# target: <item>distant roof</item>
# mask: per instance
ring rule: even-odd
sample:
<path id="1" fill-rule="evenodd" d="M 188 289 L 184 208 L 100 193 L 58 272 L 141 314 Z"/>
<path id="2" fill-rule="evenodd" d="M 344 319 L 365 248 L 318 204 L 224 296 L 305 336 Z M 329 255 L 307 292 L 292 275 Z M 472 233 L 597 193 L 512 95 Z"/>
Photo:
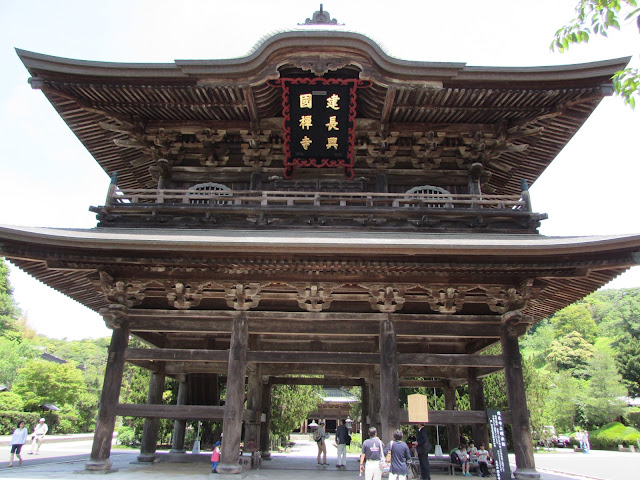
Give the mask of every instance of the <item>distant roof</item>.
<path id="1" fill-rule="evenodd" d="M 347 390 L 343 388 L 324 387 L 322 393 L 322 398 L 323 402 L 328 403 L 345 403 L 358 402 L 359 398 L 352 394 Z"/>

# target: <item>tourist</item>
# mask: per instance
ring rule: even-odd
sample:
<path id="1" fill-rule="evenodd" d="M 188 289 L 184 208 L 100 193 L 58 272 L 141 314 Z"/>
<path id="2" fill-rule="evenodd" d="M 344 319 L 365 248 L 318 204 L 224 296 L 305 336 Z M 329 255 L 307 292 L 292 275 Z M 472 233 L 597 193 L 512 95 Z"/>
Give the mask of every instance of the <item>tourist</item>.
<path id="1" fill-rule="evenodd" d="M 481 442 L 477 451 L 477 458 L 478 464 L 480 471 L 480 476 L 485 477 L 491 477 L 489 472 L 488 463 L 490 460 L 490 456 L 489 452 L 485 449 L 485 445 Z"/>
<path id="2" fill-rule="evenodd" d="M 13 466 L 14 454 L 18 457 L 18 466 L 22 466 L 22 459 L 21 452 L 22 446 L 26 443 L 28 432 L 25 426 L 25 421 L 20 421 L 10 440 L 10 444 L 11 448 L 10 453 L 10 458 L 8 466 L 11 467 Z"/>
<path id="3" fill-rule="evenodd" d="M 423 480 L 431 480 L 430 471 L 430 467 L 428 457 L 428 453 L 432 447 L 429 441 L 426 429 L 424 423 L 418 423 L 417 448 L 421 474 L 420 479 Z"/>
<path id="4" fill-rule="evenodd" d="M 463 477 L 464 476 L 471 476 L 469 469 L 470 465 L 469 458 L 467 452 L 467 446 L 464 444 L 460 444 L 458 448 L 454 453 L 457 455 L 460 462 Z"/>
<path id="5" fill-rule="evenodd" d="M 43 440 L 48 431 L 48 427 L 46 423 L 44 418 L 40 418 L 39 422 L 34 429 L 32 436 L 31 450 L 28 454 L 38 454 Z"/>
<path id="6" fill-rule="evenodd" d="M 317 460 L 318 465 L 328 465 L 326 461 L 326 455 L 327 455 L 325 439 L 325 430 L 324 428 L 325 422 L 321 420 L 314 435 L 314 438 L 316 442 L 318 447 L 318 451 Z M 322 456 L 322 462 L 320 461 Z"/>
<path id="7" fill-rule="evenodd" d="M 407 464 L 411 464 L 411 454 L 408 445 L 402 441 L 403 435 L 402 431 L 396 430 L 393 435 L 394 439 L 386 447 L 384 451 L 386 456 L 390 451 L 391 453 L 389 480 L 407 480 L 408 476 L 408 468 Z"/>
<path id="8" fill-rule="evenodd" d="M 377 430 L 374 426 L 369 429 L 369 438 L 363 442 L 360 458 L 360 474 L 364 473 L 364 480 L 381 480 L 382 474 L 380 467 L 380 461 L 382 458 L 384 446 L 382 442 L 377 436 Z"/>
<path id="9" fill-rule="evenodd" d="M 337 450 L 337 461 L 336 468 L 346 467 L 346 450 L 349 433 L 344 420 L 342 419 L 336 431 L 335 437 Z"/>

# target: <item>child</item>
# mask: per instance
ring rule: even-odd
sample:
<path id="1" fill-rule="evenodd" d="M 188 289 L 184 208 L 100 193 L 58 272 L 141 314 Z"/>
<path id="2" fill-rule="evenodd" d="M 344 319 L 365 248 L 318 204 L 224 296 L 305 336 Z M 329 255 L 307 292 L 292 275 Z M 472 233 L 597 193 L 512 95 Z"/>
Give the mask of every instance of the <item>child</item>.
<path id="1" fill-rule="evenodd" d="M 469 446 L 467 452 L 469 456 L 469 459 L 470 463 L 476 465 L 478 462 L 478 451 L 476 447 L 475 448 L 474 443 L 472 440 L 470 443 L 469 441 Z"/>
<path id="2" fill-rule="evenodd" d="M 469 472 L 469 458 L 467 452 L 467 448 L 465 444 L 460 444 L 458 448 L 455 452 L 458 457 L 460 461 L 463 476 L 472 476 Z"/>
<path id="3" fill-rule="evenodd" d="M 17 455 L 18 461 L 18 465 L 21 466 L 22 464 L 21 449 L 26 441 L 28 432 L 25 426 L 25 421 L 20 421 L 10 440 L 10 444 L 11 448 L 10 453 L 10 460 L 8 466 L 12 468 L 13 464 L 14 454 Z"/>
<path id="4" fill-rule="evenodd" d="M 217 466 L 220 460 L 221 450 L 221 443 L 222 442 L 218 441 L 214 444 L 213 448 L 213 452 L 211 457 L 212 467 L 212 473 L 216 473 Z"/>
<path id="5" fill-rule="evenodd" d="M 490 454 L 485 448 L 484 444 L 481 443 L 477 451 L 478 459 L 478 463 L 480 471 L 480 476 L 485 477 L 491 477 L 488 467 L 488 463 L 490 459 Z"/>

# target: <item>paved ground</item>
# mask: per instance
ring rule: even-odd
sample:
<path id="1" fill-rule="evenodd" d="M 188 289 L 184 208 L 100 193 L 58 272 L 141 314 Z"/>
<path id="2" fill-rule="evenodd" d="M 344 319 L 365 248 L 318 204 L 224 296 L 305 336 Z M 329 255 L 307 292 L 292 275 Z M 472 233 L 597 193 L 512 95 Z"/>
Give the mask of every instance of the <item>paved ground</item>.
<path id="1" fill-rule="evenodd" d="M 536 454 L 536 462 L 543 480 L 640 480 L 640 454 L 594 451 L 587 455 L 559 449 L 554 452 Z M 306 439 L 298 439 L 290 453 L 274 454 L 272 460 L 264 462 L 261 470 L 245 470 L 241 475 L 225 478 L 243 480 L 305 480 L 310 478 L 326 480 L 358 479 L 358 455 L 349 454 L 347 470 L 340 470 L 335 467 L 335 448 L 329 444 L 328 453 L 329 466 L 320 467 L 316 463 L 316 448 L 314 443 Z M 43 444 L 40 456 L 24 454 L 25 461 L 22 467 L 7 468 L 8 447 L 0 458 L 0 478 L 25 480 L 69 479 L 84 475 L 92 475 L 84 470 L 91 444 L 90 440 L 78 440 L 72 442 Z M 174 480 L 178 478 L 190 480 L 215 478 L 210 472 L 209 453 L 203 453 L 198 462 L 177 464 L 161 462 L 150 464 L 140 464 L 136 462 L 137 451 L 113 449 L 111 458 L 117 471 L 108 475 L 108 480 Z M 432 480 L 449 480 L 449 476 L 434 472 Z M 516 468 L 511 456 L 512 469 Z"/>

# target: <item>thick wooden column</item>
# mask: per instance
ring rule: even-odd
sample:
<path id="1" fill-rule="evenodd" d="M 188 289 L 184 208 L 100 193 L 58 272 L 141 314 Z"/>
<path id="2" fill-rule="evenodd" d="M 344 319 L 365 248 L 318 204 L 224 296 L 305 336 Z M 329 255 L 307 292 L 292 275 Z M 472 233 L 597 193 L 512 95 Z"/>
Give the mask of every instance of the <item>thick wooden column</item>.
<path id="1" fill-rule="evenodd" d="M 388 318 L 380 322 L 380 337 L 379 341 L 380 359 L 380 406 L 381 422 L 379 435 L 385 444 L 393 439 L 393 432 L 400 427 L 399 390 L 397 352 L 395 327 L 393 322 Z"/>
<path id="2" fill-rule="evenodd" d="M 158 432 L 160 424 L 160 418 L 146 418 L 144 422 L 143 431 L 141 442 L 141 451 L 137 458 L 139 462 L 153 462 L 155 459 L 155 454 L 157 447 Z M 164 390 L 165 380 L 164 370 L 157 372 L 152 372 L 149 383 L 149 387 L 147 399 L 147 404 L 154 405 L 161 404 Z"/>
<path id="3" fill-rule="evenodd" d="M 469 368 L 468 375 L 468 380 L 470 404 L 471 410 L 485 411 L 486 410 L 482 379 L 477 378 L 477 368 Z M 489 443 L 488 426 L 485 424 L 472 424 L 473 439 L 476 446 L 480 445 L 482 442 L 486 447 Z"/>
<path id="4" fill-rule="evenodd" d="M 185 453 L 185 442 L 186 420 L 174 420 L 174 428 L 171 453 Z M 185 405 L 187 400 L 187 387 L 186 376 L 184 374 L 178 378 L 179 382 L 177 401 L 177 405 Z"/>
<path id="5" fill-rule="evenodd" d="M 533 451 L 533 446 L 529 421 L 529 413 L 526 398 L 522 367 L 522 360 L 519 348 L 517 331 L 514 325 L 504 325 L 501 337 L 501 342 L 505 366 L 505 379 L 511 419 L 516 464 L 517 468 L 514 474 L 516 478 L 533 479 L 540 479 L 540 474 L 536 471 Z"/>
<path id="6" fill-rule="evenodd" d="M 445 410 L 457 410 L 456 388 L 448 382 L 444 385 Z M 451 424 L 446 424 L 447 434 L 447 443 L 449 451 L 455 448 L 459 445 L 459 440 L 460 434 L 459 429 L 459 425 Z"/>
<path id="7" fill-rule="evenodd" d="M 262 390 L 263 386 L 262 381 L 261 369 L 258 364 L 248 376 L 247 389 L 247 409 L 255 411 L 255 420 L 245 423 L 244 451 L 251 452 L 252 458 L 252 468 L 259 468 L 259 462 L 261 421 L 262 405 Z"/>
<path id="8" fill-rule="evenodd" d="M 375 426 L 379 433 L 381 428 L 380 421 L 380 382 L 379 373 L 372 369 L 371 377 L 369 383 L 369 408 L 370 426 Z"/>
<path id="9" fill-rule="evenodd" d="M 369 384 L 367 381 L 363 380 L 361 387 L 361 418 L 363 441 L 368 437 L 368 430 L 370 426 L 369 415 L 370 417 L 369 403 L 370 405 L 369 394 Z"/>
<path id="10" fill-rule="evenodd" d="M 86 470 L 103 471 L 110 470 L 112 463 L 109 458 L 112 443 L 116 417 L 116 409 L 119 399 L 125 362 L 125 352 L 129 339 L 129 333 L 126 318 L 115 309 L 104 315 L 107 323 L 111 323 L 113 329 L 111 342 L 109 347 L 103 387 L 100 398 L 99 409 L 90 459 L 86 465 Z"/>
<path id="11" fill-rule="evenodd" d="M 244 392 L 248 338 L 248 329 L 245 311 L 240 311 L 234 321 L 231 336 L 228 365 L 226 398 L 224 407 L 223 432 L 221 463 L 217 467 L 218 473 L 229 474 L 240 474 L 242 470 L 239 460 L 242 420 L 244 408 Z"/>
<path id="12" fill-rule="evenodd" d="M 272 403 L 271 400 L 272 386 L 269 380 L 268 382 L 264 383 L 262 387 L 262 410 L 265 415 L 265 422 L 261 423 L 260 436 L 260 447 L 262 459 L 270 459 L 270 450 L 271 446 L 270 439 L 271 407 Z"/>

